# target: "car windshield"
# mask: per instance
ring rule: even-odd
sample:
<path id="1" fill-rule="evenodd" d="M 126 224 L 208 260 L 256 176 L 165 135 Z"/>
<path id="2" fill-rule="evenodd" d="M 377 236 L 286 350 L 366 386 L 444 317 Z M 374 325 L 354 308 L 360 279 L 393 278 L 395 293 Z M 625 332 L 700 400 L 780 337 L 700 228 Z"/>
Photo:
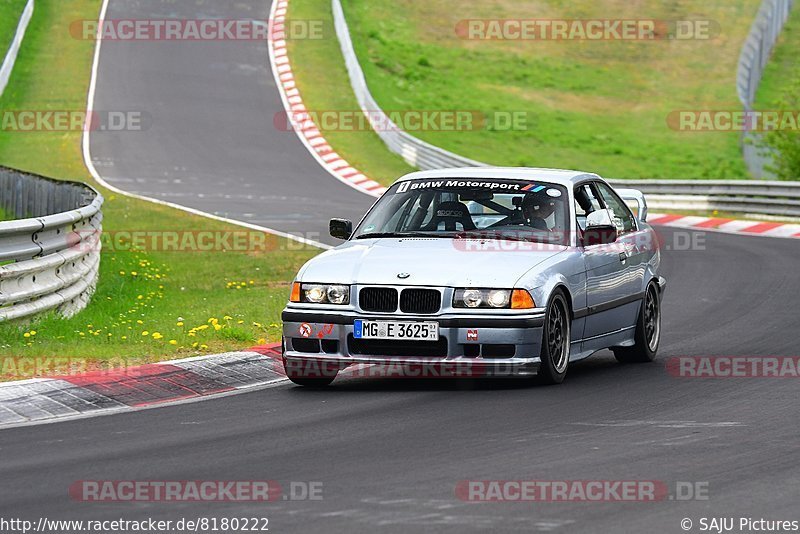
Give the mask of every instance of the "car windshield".
<path id="1" fill-rule="evenodd" d="M 413 236 L 452 238 L 479 237 L 564 244 L 569 231 L 569 206 L 567 191 L 563 186 L 548 183 L 505 179 L 487 179 L 440 178 L 404 181 L 394 184 L 373 208 L 354 234 L 354 239 Z"/>

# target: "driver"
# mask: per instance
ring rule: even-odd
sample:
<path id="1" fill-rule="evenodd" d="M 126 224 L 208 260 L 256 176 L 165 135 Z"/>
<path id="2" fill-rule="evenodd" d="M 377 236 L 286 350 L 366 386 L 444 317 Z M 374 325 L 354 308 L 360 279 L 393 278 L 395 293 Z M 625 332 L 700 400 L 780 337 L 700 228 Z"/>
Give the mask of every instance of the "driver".
<path id="1" fill-rule="evenodd" d="M 552 215 L 556 208 L 555 203 L 552 199 L 544 195 L 529 194 L 524 197 L 522 205 L 523 216 L 527 225 L 533 228 L 549 232 L 550 228 L 545 220 Z"/>

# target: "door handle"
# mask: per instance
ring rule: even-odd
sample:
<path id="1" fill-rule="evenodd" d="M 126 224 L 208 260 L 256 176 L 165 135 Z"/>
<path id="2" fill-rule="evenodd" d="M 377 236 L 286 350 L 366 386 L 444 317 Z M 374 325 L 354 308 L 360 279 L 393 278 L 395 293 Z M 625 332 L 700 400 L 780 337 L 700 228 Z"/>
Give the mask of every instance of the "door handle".
<path id="1" fill-rule="evenodd" d="M 625 262 L 628 258 L 628 256 L 626 252 L 620 252 L 619 254 L 619 258 L 621 262 Z"/>

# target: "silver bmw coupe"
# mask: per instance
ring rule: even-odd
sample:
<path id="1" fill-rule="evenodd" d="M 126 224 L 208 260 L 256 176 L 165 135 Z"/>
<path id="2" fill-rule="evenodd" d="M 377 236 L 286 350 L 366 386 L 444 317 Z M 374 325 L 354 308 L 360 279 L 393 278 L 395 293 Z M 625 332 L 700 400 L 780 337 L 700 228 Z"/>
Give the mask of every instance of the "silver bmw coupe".
<path id="1" fill-rule="evenodd" d="M 325 386 L 347 367 L 396 366 L 415 376 L 527 376 L 544 385 L 563 382 L 570 363 L 609 347 L 620 362 L 646 362 L 655 360 L 661 335 L 661 301 L 666 281 L 659 275 L 660 253 L 656 233 L 646 222 L 647 208 L 644 196 L 637 190 L 616 190 L 597 175 L 585 172 L 530 168 L 462 168 L 410 173 L 393 184 L 355 227 L 350 220 L 332 219 L 329 232 L 344 243 L 315 257 L 301 268 L 292 286 L 290 300 L 283 312 L 283 361 L 288 378 L 304 386 Z"/>

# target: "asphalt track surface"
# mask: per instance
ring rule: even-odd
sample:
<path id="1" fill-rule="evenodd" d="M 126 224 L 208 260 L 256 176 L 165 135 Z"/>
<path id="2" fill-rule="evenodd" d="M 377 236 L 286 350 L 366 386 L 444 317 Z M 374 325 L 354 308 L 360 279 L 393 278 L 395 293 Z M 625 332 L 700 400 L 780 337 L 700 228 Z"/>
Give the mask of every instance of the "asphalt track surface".
<path id="1" fill-rule="evenodd" d="M 534 387 L 515 381 L 340 379 L 324 392 L 285 385 L 219 399 L 97 418 L 0 431 L 0 516 L 30 519 L 179 519 L 183 517 L 269 517 L 271 532 L 460 532 L 481 530 L 575 532 L 681 532 L 680 520 L 710 517 L 796 519 L 800 482 L 796 379 L 693 379 L 670 376 L 664 364 L 672 356 L 796 356 L 799 245 L 796 241 L 709 233 L 692 250 L 676 250 L 688 231 L 661 228 L 665 242 L 663 273 L 670 282 L 663 306 L 663 339 L 659 360 L 652 364 L 622 366 L 607 351 L 572 366 L 562 386 Z M 97 96 L 110 100 L 117 89 L 131 102 L 160 102 L 163 110 L 187 119 L 164 134 L 182 137 L 170 150 L 154 139 L 152 160 L 136 162 L 146 147 L 106 147 L 116 164 L 100 172 L 133 173 L 145 181 L 115 184 L 143 193 L 170 192 L 171 184 L 159 182 L 159 166 L 197 166 L 180 175 L 202 190 L 207 176 L 211 192 L 220 179 L 232 195 L 245 182 L 264 191 L 282 190 L 289 198 L 275 207 L 306 197 L 320 200 L 310 183 L 326 194 L 340 193 L 355 208 L 367 198 L 346 191 L 313 162 L 296 139 L 249 123 L 254 135 L 233 140 L 240 128 L 228 123 L 267 115 L 279 105 L 262 52 L 225 44 L 223 53 L 211 47 L 187 66 L 189 49 L 175 57 L 166 49 L 143 53 L 129 43 L 130 52 L 104 45 Z M 323 482 L 323 500 L 262 503 L 80 503 L 69 498 L 68 487 L 78 480 L 262 480 Z M 708 500 L 614 503 L 466 503 L 455 497 L 456 484 L 462 480 L 657 480 L 708 483 Z M 222 112 L 207 124 L 203 113 L 216 113 L 208 99 L 238 108 L 237 98 L 224 96 L 228 90 L 249 94 L 248 107 L 233 117 Z M 128 86 L 103 72 L 125 54 L 133 78 L 153 78 Z M 142 17 L 146 4 L 113 2 L 109 18 Z M 220 201 L 232 215 L 239 202 L 219 196 L 202 200 L 187 196 L 182 201 L 217 210 Z M 202 79 L 216 68 L 222 81 L 242 70 L 249 73 L 217 90 Z M 216 138 L 214 158 L 202 147 Z M 234 176 L 224 172 L 229 164 L 238 170 Z M 268 6 L 260 6 L 257 15 L 265 18 Z M 285 215 L 285 224 L 304 224 Z"/>
<path id="2" fill-rule="evenodd" d="M 292 131 L 275 128 L 275 120 L 284 110 L 272 73 L 266 41 L 124 41 L 104 40 L 101 50 L 94 106 L 95 111 L 141 112 L 143 130 L 93 132 L 90 137 L 92 161 L 102 177 L 112 185 L 126 191 L 332 244 L 337 242 L 328 235 L 328 220 L 334 216 L 358 220 L 375 199 L 342 183 L 323 170 Z M 179 19 L 268 20 L 270 7 L 269 0 L 205 1 L 110 0 L 106 19 Z"/>

